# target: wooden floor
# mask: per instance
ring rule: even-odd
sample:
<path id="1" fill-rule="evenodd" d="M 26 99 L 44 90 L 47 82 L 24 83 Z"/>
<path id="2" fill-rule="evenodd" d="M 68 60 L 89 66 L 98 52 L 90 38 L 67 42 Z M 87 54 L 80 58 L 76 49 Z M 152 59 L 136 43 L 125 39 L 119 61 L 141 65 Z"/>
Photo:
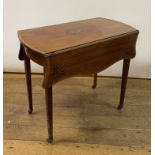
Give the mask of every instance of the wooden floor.
<path id="1" fill-rule="evenodd" d="M 96 89 L 92 89 L 91 87 L 93 79 L 90 77 L 80 77 L 67 79 L 56 84 L 53 91 L 54 103 L 54 143 L 49 145 L 46 141 L 47 135 L 47 130 L 44 95 L 44 90 L 41 86 L 42 79 L 42 75 L 33 75 L 33 91 L 34 111 L 32 115 L 27 114 L 28 105 L 27 107 L 27 95 L 24 75 L 14 74 L 4 74 L 4 154 L 7 155 L 46 155 L 50 154 L 55 155 L 100 155 L 146 155 L 150 154 L 150 80 L 130 79 L 128 81 L 128 85 L 125 103 L 124 111 L 118 111 L 116 108 L 119 102 L 120 84 L 120 79 L 112 78 L 98 78 L 98 85 Z"/>

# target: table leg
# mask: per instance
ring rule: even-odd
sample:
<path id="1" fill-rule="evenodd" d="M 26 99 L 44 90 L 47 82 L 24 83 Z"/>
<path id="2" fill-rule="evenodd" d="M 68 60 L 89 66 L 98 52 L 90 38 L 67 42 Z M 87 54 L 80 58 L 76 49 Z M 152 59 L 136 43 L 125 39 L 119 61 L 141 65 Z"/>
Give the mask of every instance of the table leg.
<path id="1" fill-rule="evenodd" d="M 120 99 L 120 103 L 118 107 L 119 110 L 123 108 L 125 95 L 127 82 L 129 67 L 130 63 L 130 59 L 124 59 L 123 64 L 122 78 L 121 87 Z"/>
<path id="2" fill-rule="evenodd" d="M 33 110 L 32 97 L 32 89 L 31 74 L 31 67 L 30 60 L 24 52 L 24 61 L 25 71 L 26 79 L 27 89 L 28 97 L 29 107 L 29 111 L 28 109 L 29 114 L 31 114 Z"/>
<path id="3" fill-rule="evenodd" d="M 97 82 L 97 74 L 98 73 L 94 74 L 94 78 L 92 88 L 96 88 Z"/>
<path id="4" fill-rule="evenodd" d="M 45 88 L 46 103 L 46 109 L 47 115 L 47 119 L 48 133 L 48 137 L 47 141 L 50 143 L 52 143 L 53 139 L 53 108 L 52 93 L 52 87 L 48 88 Z"/>

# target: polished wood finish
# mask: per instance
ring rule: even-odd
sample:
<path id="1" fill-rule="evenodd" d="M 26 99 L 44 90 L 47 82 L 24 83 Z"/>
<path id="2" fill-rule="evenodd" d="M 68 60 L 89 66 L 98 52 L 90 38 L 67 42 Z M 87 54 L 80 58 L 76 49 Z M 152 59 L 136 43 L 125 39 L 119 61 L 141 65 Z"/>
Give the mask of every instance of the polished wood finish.
<path id="1" fill-rule="evenodd" d="M 52 129 L 52 114 L 53 116 L 51 105 L 52 107 L 52 101 L 51 90 L 53 85 L 58 82 L 69 77 L 80 75 L 95 74 L 105 69 L 116 62 L 123 59 L 130 59 L 135 57 L 136 53 L 135 47 L 137 38 L 139 31 L 125 24 L 118 22 L 102 18 L 95 18 L 86 20 L 44 27 L 24 30 L 18 32 L 18 36 L 21 43 L 21 46 L 19 54 L 19 59 L 22 60 L 26 58 L 23 58 L 24 53 L 31 59 L 39 65 L 43 66 L 44 70 L 44 77 L 42 85 L 45 89 L 46 94 L 47 116 L 48 121 L 49 141 L 52 141 L 53 136 Z M 123 105 L 124 98 L 125 94 L 125 88 L 127 76 L 126 71 L 123 75 L 123 82 L 121 99 L 120 104 Z M 97 79 L 95 75 L 94 80 L 94 88 L 96 85 Z M 124 71 L 127 67 L 125 64 Z"/>
<path id="2" fill-rule="evenodd" d="M 120 103 L 118 107 L 119 110 L 123 108 L 124 101 L 126 88 L 128 75 L 129 67 L 130 63 L 130 59 L 126 59 L 123 61 L 123 65 L 122 78 L 121 88 L 120 99 Z"/>
<path id="3" fill-rule="evenodd" d="M 119 36 L 119 38 L 111 39 L 106 40 L 103 42 L 91 45 L 92 46 L 82 47 L 77 49 L 73 49 L 72 51 L 65 52 L 53 55 L 53 54 L 49 55 L 46 59 L 44 65 L 47 69 L 49 71 L 45 77 L 43 82 L 43 86 L 44 88 L 51 87 L 51 86 L 59 81 L 72 76 L 83 75 L 88 74 L 97 73 L 108 67 L 114 63 L 122 59 L 129 59 L 134 57 L 135 55 L 135 44 L 137 36 L 137 32 L 136 34 L 135 32 L 127 35 Z M 51 66 L 53 67 L 51 70 Z"/>
<path id="4" fill-rule="evenodd" d="M 130 26 L 120 22 L 107 19 L 103 18 L 93 18 L 95 19 L 91 19 L 74 22 L 67 23 L 49 26 L 18 31 L 18 35 L 21 42 L 21 43 L 29 48 L 42 54 L 64 52 L 64 49 L 68 50 L 72 50 L 74 48 L 78 48 L 84 46 L 88 46 L 93 44 L 96 42 L 101 42 L 106 39 L 128 33 L 132 32 L 136 32 L 137 30 Z"/>
<path id="5" fill-rule="evenodd" d="M 31 114 L 33 110 L 32 97 L 32 89 L 31 74 L 31 66 L 29 57 L 25 54 L 27 53 L 24 53 L 24 60 L 25 72 L 26 78 L 27 90 L 28 96 L 29 110 L 28 109 L 29 114 Z"/>
<path id="6" fill-rule="evenodd" d="M 52 143 L 53 139 L 53 107 L 52 92 L 52 88 L 46 88 L 45 91 L 46 103 L 46 107 L 47 119 L 48 133 L 48 137 L 47 141 L 50 143 Z"/>

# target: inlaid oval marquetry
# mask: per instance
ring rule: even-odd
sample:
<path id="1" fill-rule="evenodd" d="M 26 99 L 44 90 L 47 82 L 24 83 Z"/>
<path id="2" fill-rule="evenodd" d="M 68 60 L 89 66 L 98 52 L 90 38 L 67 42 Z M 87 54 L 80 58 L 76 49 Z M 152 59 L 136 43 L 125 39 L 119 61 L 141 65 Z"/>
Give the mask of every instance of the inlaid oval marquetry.
<path id="1" fill-rule="evenodd" d="M 84 32 L 83 29 L 79 29 L 75 30 L 72 30 L 67 33 L 74 35 L 78 34 L 82 34 Z"/>
<path id="2" fill-rule="evenodd" d="M 82 25 L 84 26 L 80 26 L 76 28 L 74 28 L 67 30 L 66 34 L 67 33 L 66 35 L 85 35 L 89 33 L 93 33 L 95 29 L 93 26 L 93 25 L 88 26 L 86 25 Z"/>

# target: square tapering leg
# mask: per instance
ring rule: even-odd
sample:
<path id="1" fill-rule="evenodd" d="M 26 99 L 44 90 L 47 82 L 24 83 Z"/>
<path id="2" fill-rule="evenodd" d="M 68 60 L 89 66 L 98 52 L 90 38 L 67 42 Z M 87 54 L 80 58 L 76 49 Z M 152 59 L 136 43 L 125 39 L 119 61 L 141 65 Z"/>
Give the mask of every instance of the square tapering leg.
<path id="1" fill-rule="evenodd" d="M 126 91 L 127 81 L 128 77 L 128 73 L 130 64 L 130 59 L 124 59 L 123 64 L 122 79 L 121 86 L 120 101 L 118 108 L 119 110 L 123 108 L 125 95 Z"/>
<path id="2" fill-rule="evenodd" d="M 96 88 L 97 84 L 97 73 L 94 74 L 94 75 L 92 88 Z"/>
<path id="3" fill-rule="evenodd" d="M 48 88 L 45 88 L 45 92 L 46 102 L 46 107 L 47 119 L 48 133 L 48 137 L 47 141 L 50 143 L 54 142 L 53 141 L 53 108 L 52 93 L 52 87 Z"/>
<path id="4" fill-rule="evenodd" d="M 28 97 L 29 107 L 29 111 L 28 109 L 29 114 L 31 114 L 33 110 L 32 95 L 32 89 L 31 74 L 31 67 L 30 60 L 24 51 L 24 63 L 25 69 L 26 81 L 27 87 Z"/>

